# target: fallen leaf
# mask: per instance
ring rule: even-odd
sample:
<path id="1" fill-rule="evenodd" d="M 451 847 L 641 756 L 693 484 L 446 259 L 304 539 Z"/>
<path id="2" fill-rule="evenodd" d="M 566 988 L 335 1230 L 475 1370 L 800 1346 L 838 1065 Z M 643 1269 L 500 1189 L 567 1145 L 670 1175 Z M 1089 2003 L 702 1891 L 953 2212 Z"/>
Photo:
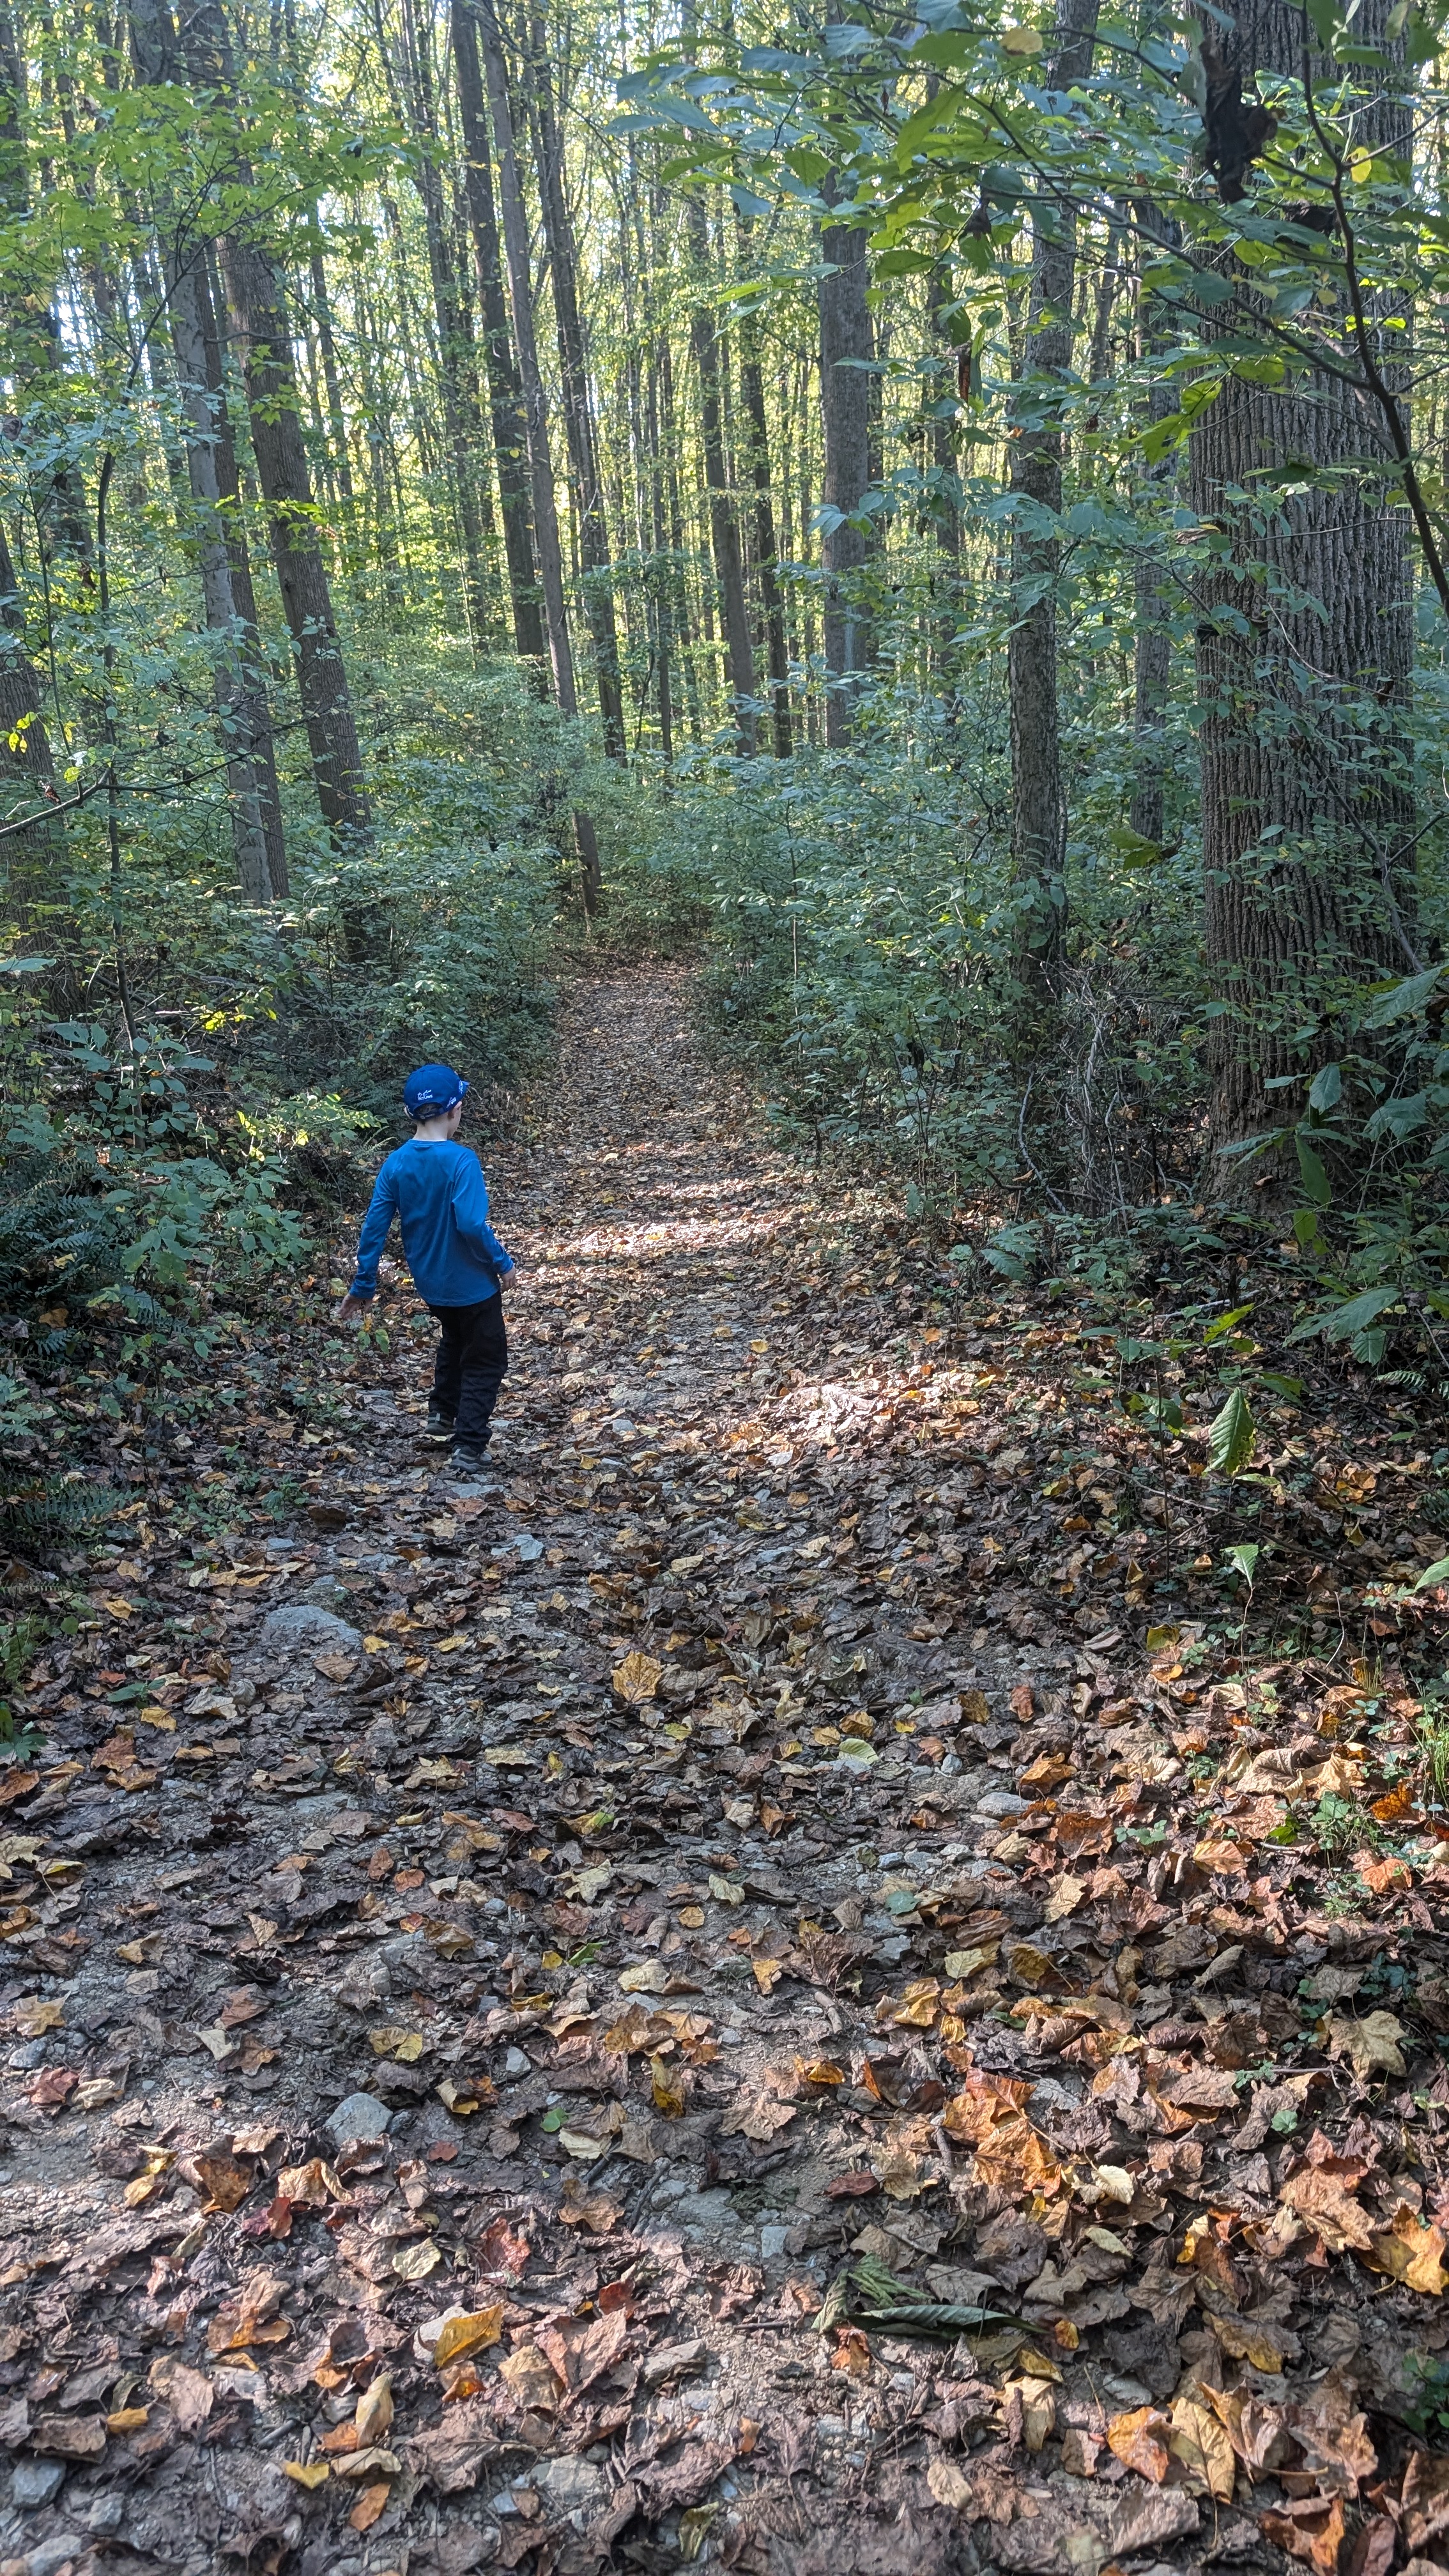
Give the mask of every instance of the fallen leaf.
<path id="1" fill-rule="evenodd" d="M 435 2368 L 442 2369 L 452 2362 L 487 2348 L 499 2340 L 505 2304 L 500 2302 L 483 2309 L 454 2316 L 446 2320 L 434 2346 L 432 2358 Z"/>
<path id="2" fill-rule="evenodd" d="M 1147 2405 L 1117 2414 L 1107 2424 L 1107 2442 L 1115 2457 L 1153 2483 L 1160 2485 L 1166 2477 L 1169 2465 L 1170 2419 L 1153 2406 Z"/>

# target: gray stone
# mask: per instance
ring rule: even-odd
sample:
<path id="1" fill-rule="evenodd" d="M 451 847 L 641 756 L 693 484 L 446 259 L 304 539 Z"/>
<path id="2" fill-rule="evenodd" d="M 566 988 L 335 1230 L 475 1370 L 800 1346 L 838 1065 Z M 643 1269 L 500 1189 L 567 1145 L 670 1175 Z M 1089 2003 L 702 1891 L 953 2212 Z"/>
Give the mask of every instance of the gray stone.
<path id="1" fill-rule="evenodd" d="M 340 1581 L 331 1576 L 320 1576 L 305 1588 L 299 1597 L 299 1605 L 341 1616 L 350 1604 L 350 1595 Z"/>
<path id="2" fill-rule="evenodd" d="M 673 2378 L 692 2375 L 704 2369 L 707 2358 L 707 2347 L 701 2339 L 663 2346 L 645 2358 L 642 2375 L 646 2388 L 656 2388 Z"/>
<path id="3" fill-rule="evenodd" d="M 62 2566 L 81 2557 L 86 2547 L 85 2537 L 79 2531 L 61 2530 L 50 2535 L 29 2552 L 26 2560 L 27 2576 L 54 2576 Z"/>
<path id="4" fill-rule="evenodd" d="M 325 2124 L 337 2147 L 356 2141 L 376 2141 L 387 2133 L 390 2115 L 386 2106 L 377 2098 L 362 2092 L 355 2092 L 340 2102 Z"/>
<path id="5" fill-rule="evenodd" d="M 358 1654 L 362 1651 L 362 1633 L 331 1611 L 306 1601 L 274 1609 L 264 1620 L 256 1638 L 256 1651 L 277 1653 L 284 1651 L 316 1653 L 323 1651 Z"/>
<path id="6" fill-rule="evenodd" d="M 91 2502 L 87 2515 L 87 2527 L 92 2534 L 115 2534 L 124 2522 L 125 2505 L 123 2496 L 115 2491 L 97 2497 Z"/>
<path id="7" fill-rule="evenodd" d="M 598 2501 L 607 2490 L 607 2479 L 601 2467 L 575 2455 L 565 2455 L 542 2462 L 533 2470 L 530 2482 L 542 2499 L 551 2518 L 558 2518 L 583 2511 Z"/>
<path id="8" fill-rule="evenodd" d="M 1005 1818 L 1024 1813 L 1031 1804 L 1030 1800 L 1016 1793 L 1000 1789 L 995 1789 L 987 1792 L 977 1800 L 977 1811 L 983 1815 L 992 1818 Z"/>
<path id="9" fill-rule="evenodd" d="M 17 2463 L 13 2472 L 11 2487 L 11 2502 L 22 2511 L 35 2510 L 51 2502 L 60 2490 L 67 2472 L 62 2462 L 26 2459 Z"/>

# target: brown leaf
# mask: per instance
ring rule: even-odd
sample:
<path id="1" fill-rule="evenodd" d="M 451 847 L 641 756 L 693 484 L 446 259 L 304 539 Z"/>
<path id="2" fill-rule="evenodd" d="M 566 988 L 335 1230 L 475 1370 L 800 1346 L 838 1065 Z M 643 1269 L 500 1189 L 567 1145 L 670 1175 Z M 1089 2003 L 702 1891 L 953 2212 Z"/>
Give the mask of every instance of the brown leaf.
<path id="1" fill-rule="evenodd" d="M 1166 2477 L 1169 2465 L 1169 2442 L 1172 2428 L 1168 2417 L 1150 2404 L 1120 2413 L 1108 2422 L 1107 2442 L 1115 2457 L 1153 2483 L 1160 2485 Z"/>
<path id="2" fill-rule="evenodd" d="M 1321 2576 L 1335 2576 L 1345 2535 L 1345 2520 L 1343 2502 L 1336 2497 L 1327 2502 L 1316 2498 L 1288 2504 L 1282 2511 L 1261 2513 L 1258 2521 L 1264 2536 L 1291 2556 L 1319 2570 Z"/>
<path id="3" fill-rule="evenodd" d="M 1374 2228 L 1345 2177 L 1324 2167 L 1303 2166 L 1289 2180 L 1279 2193 L 1280 2202 L 1308 2225 L 1332 2253 L 1351 2250 L 1366 2252 L 1374 2245 Z"/>

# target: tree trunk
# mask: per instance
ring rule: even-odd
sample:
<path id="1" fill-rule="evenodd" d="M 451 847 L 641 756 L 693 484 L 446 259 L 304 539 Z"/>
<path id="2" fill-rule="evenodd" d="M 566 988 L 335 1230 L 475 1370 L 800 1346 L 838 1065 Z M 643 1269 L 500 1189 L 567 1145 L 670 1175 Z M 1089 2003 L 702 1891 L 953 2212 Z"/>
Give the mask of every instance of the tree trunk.
<path id="1" fill-rule="evenodd" d="M 238 880 L 246 902 L 261 906 L 286 888 L 285 855 L 280 858 L 280 885 L 273 881 L 265 806 L 273 808 L 279 849 L 280 827 L 270 722 L 262 697 L 259 726 L 255 670 L 248 667 L 247 621 L 239 607 L 228 528 L 230 494 L 224 487 L 220 453 L 224 445 L 234 475 L 204 243 L 191 238 L 173 206 L 164 252 L 171 345 L 186 432 L 185 449 L 205 621 L 212 638 L 218 723 L 227 773 L 230 823 Z M 161 89 L 184 86 L 185 66 L 168 0 L 128 0 L 130 39 L 135 74 L 142 86 Z"/>
<path id="2" fill-rule="evenodd" d="M 852 521 L 871 482 L 869 361 L 873 346 L 867 297 L 868 269 L 864 229 L 831 223 L 822 229 L 823 274 L 819 289 L 821 406 L 824 440 L 823 508 L 843 515 L 822 533 L 824 655 L 826 668 L 826 742 L 835 749 L 849 741 L 860 679 L 870 657 L 870 620 L 860 593 L 860 579 L 868 554 L 867 537 Z"/>
<path id="3" fill-rule="evenodd" d="M 1228 373 L 1191 439 L 1190 492 L 1200 522 L 1215 521 L 1229 537 L 1199 595 L 1198 668 L 1207 958 L 1226 1011 L 1213 1025 L 1214 1129 L 1219 1146 L 1232 1146 L 1293 1114 L 1294 1093 L 1268 1084 L 1312 1069 L 1302 1027 L 1332 1013 L 1356 984 L 1417 968 L 1413 819 L 1405 721 L 1413 647 L 1412 592 L 1402 509 L 1383 505 L 1375 465 L 1389 458 L 1385 423 L 1369 395 L 1325 373 L 1280 391 Z M 1285 0 L 1269 0 L 1237 33 L 1237 68 L 1303 77 L 1303 19 Z M 1409 103 L 1384 95 L 1355 120 L 1355 142 L 1408 155 Z M 1367 0 L 1353 33 L 1362 46 L 1385 45 L 1388 0 Z M 1244 317 L 1216 306 L 1207 327 L 1233 331 Z M 1382 333 L 1378 363 L 1393 382 L 1392 334 Z M 1342 330 L 1328 324 L 1327 356 L 1344 363 Z M 1219 182 L 1230 202 L 1247 190 L 1230 170 Z M 1291 460 L 1293 489 L 1281 497 L 1274 485 Z"/>
<path id="4" fill-rule="evenodd" d="M 752 757 L 756 747 L 753 640 L 745 597 L 743 556 L 724 443 L 720 348 L 709 294 L 710 272 L 707 214 L 702 198 L 693 191 L 685 201 L 696 296 L 691 319 L 691 340 L 700 382 L 702 442 L 709 499 L 712 545 L 726 648 L 726 668 L 740 753 Z"/>
<path id="5" fill-rule="evenodd" d="M 233 847 L 241 890 L 248 903 L 264 905 L 273 893 L 249 715 L 249 698 L 214 443 L 215 429 L 197 274 L 202 253 L 197 247 L 188 266 L 168 261 L 172 331 L 183 410 L 189 426 L 186 451 L 195 514 L 198 563 L 207 626 L 214 638 L 214 684 L 227 773 Z"/>
<path id="6" fill-rule="evenodd" d="M 345 415 L 324 259 L 319 251 L 312 252 L 310 264 L 311 283 L 326 394 L 331 449 L 340 497 L 350 505 L 354 497 Z"/>
<path id="7" fill-rule="evenodd" d="M 575 489 L 585 606 L 592 636 L 605 751 L 612 758 L 623 762 L 626 752 L 618 643 L 608 535 L 576 282 L 576 252 L 564 181 L 563 146 L 555 114 L 544 15 L 539 8 L 532 13 L 528 78 L 541 209 L 553 289 L 563 413 Z"/>
<path id="8" fill-rule="evenodd" d="M 438 339 L 438 375 L 463 563 L 468 626 L 475 653 L 481 652 L 488 631 L 486 558 L 477 487 L 477 467 L 483 444 L 474 353 L 458 291 L 437 154 L 438 135 L 430 20 L 419 20 L 410 0 L 401 0 L 405 83 L 410 119 L 420 147 L 414 161 L 414 175 L 423 208 L 429 271 Z"/>
<path id="9" fill-rule="evenodd" d="M 232 424 L 231 398 L 217 318 L 219 285 L 210 257 L 197 270 L 199 309 L 205 344 L 206 377 L 213 428 L 213 452 L 222 506 L 235 612 L 239 621 L 239 647 L 245 696 L 245 723 L 251 746 L 267 853 L 270 888 L 275 901 L 289 895 L 289 875 L 268 682 L 242 504 L 242 491 Z"/>
<path id="10" fill-rule="evenodd" d="M 1019 955 L 1032 979 L 1045 981 L 1062 952 L 1066 923 L 1065 851 L 1066 812 L 1061 770 L 1057 656 L 1056 586 L 1059 578 L 1063 451 L 1060 390 L 1071 367 L 1076 228 L 1073 212 L 1058 199 L 1040 203 L 1032 223 L 1032 267 L 1024 365 L 1014 407 L 1016 435 L 1011 444 L 1011 487 L 1019 506 L 1012 524 L 1013 605 L 1008 657 L 1013 803 L 1013 860 L 1020 908 Z M 1062 0 L 1049 76 L 1051 90 L 1063 92 L 1089 72 L 1100 0 Z"/>
<path id="11" fill-rule="evenodd" d="M 547 646 L 534 550 L 530 500 L 527 427 L 522 386 L 512 349 L 495 206 L 474 0 L 452 0 L 451 17 L 456 86 L 463 134 L 465 194 L 472 237 L 489 386 L 494 447 L 516 649 L 536 686 L 544 687 Z"/>
<path id="12" fill-rule="evenodd" d="M 33 904 L 43 896 L 62 828 L 44 809 L 45 793 L 53 791 L 51 757 L 42 713 L 41 683 L 25 649 L 24 610 L 4 527 L 0 521 L 0 824 L 30 813 L 37 818 L 0 839 L 0 872 L 10 919 L 27 929 Z"/>
<path id="13" fill-rule="evenodd" d="M 763 381 L 761 324 L 758 311 L 745 311 L 740 324 L 741 390 L 748 430 L 750 466 L 755 493 L 755 553 L 764 613 L 775 753 L 782 759 L 792 755 L 792 732 L 789 699 L 789 666 L 783 594 L 779 582 L 779 552 L 774 507 L 768 425 Z M 753 220 L 740 214 L 737 219 L 742 249 L 748 254 Z"/>
<path id="14" fill-rule="evenodd" d="M 230 326 L 240 354 L 259 480 L 269 516 L 272 552 L 297 665 L 299 693 L 319 805 L 335 841 L 344 848 L 371 832 L 371 816 L 358 738 L 327 576 L 314 531 L 312 492 L 298 406 L 290 335 L 276 276 L 265 253 L 238 232 L 219 244 Z M 197 0 L 182 24 L 182 45 L 192 83 L 235 99 L 238 78 L 221 0 Z M 245 181 L 251 174 L 239 155 L 235 174 Z M 368 935 L 359 921 L 353 936 Z"/>
<path id="15" fill-rule="evenodd" d="M 523 390 L 536 541 L 556 700 L 562 713 L 577 718 L 577 695 L 567 619 L 546 400 L 538 359 L 533 309 L 527 214 L 522 191 L 504 57 L 493 0 L 478 0 L 478 23 L 499 174 L 503 230 L 516 346 Z M 590 918 L 597 909 L 600 891 L 600 862 L 592 817 L 581 809 L 573 815 L 585 909 Z"/>

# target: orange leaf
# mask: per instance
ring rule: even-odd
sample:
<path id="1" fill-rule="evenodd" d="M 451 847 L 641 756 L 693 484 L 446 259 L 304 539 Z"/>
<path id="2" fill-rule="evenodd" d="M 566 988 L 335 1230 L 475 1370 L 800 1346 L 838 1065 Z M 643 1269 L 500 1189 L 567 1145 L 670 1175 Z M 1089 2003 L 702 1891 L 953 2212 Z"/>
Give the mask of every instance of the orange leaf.
<path id="1" fill-rule="evenodd" d="M 391 2491 L 387 2482 L 380 2481 L 364 2488 L 348 2519 L 350 2527 L 358 2533 L 366 2532 L 375 2524 L 387 2505 Z"/>
<path id="2" fill-rule="evenodd" d="M 1168 2418 L 1153 2406 L 1149 2405 L 1121 2413 L 1108 2423 L 1107 2442 L 1117 2458 L 1155 2484 L 1162 2484 L 1169 2466 L 1168 2442 L 1171 2430 Z"/>

